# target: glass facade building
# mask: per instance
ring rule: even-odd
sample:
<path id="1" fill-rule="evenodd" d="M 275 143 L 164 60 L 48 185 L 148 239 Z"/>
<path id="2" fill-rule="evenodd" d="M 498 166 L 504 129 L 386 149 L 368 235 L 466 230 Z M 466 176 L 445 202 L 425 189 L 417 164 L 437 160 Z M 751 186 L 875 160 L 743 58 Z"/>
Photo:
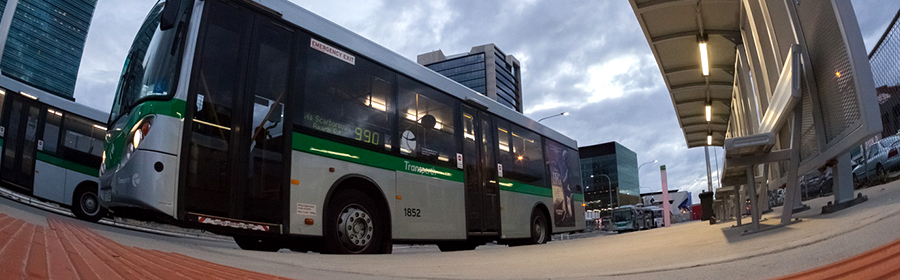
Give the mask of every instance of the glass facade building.
<path id="1" fill-rule="evenodd" d="M 486 96 L 486 82 L 485 55 L 481 53 L 479 54 L 469 55 L 446 60 L 445 61 L 429 65 L 427 67 L 451 79 L 480 93 Z"/>
<path id="2" fill-rule="evenodd" d="M 520 68 L 518 60 L 513 56 L 505 54 L 493 44 L 473 47 L 469 53 L 445 56 L 441 50 L 418 55 L 417 62 L 453 80 L 495 100 L 501 104 L 522 113 L 522 102 Z"/>
<path id="3" fill-rule="evenodd" d="M 14 12 L 7 10 L 8 0 L 0 0 L 0 7 L 3 19 L 12 15 L 11 25 L 0 27 L 9 29 L 0 61 L 0 70 L 2 74 L 53 94 L 72 100 L 78 71 L 87 34 L 97 1 L 93 0 L 18 0 Z"/>
<path id="4" fill-rule="evenodd" d="M 585 210 L 597 210 L 605 212 L 623 205 L 634 205 L 640 203 L 640 193 L 637 160 L 635 152 L 616 142 L 609 142 L 601 144 L 579 148 L 580 159 L 583 183 L 585 187 L 584 194 L 586 206 Z"/>

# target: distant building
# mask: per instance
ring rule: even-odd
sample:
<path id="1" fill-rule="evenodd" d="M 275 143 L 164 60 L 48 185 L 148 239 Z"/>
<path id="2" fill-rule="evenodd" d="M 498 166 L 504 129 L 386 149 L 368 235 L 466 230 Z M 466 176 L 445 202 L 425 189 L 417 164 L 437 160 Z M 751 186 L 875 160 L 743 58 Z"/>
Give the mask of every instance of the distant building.
<path id="1" fill-rule="evenodd" d="M 584 196 L 587 210 L 600 210 L 604 212 L 623 205 L 635 205 L 640 203 L 640 193 L 637 160 L 635 152 L 616 142 L 610 142 L 601 144 L 579 148 L 582 178 L 585 187 Z"/>
<path id="2" fill-rule="evenodd" d="M 514 56 L 505 54 L 493 44 L 471 47 L 471 52 L 447 56 L 440 50 L 418 55 L 417 62 L 425 66 L 502 104 L 519 112 L 523 112 L 521 82 L 520 63 Z"/>
<path id="3" fill-rule="evenodd" d="M 74 89 L 86 38 L 97 1 L 93 0 L 22 0 L 14 1 L 0 0 L 0 53 L 0 71 L 3 75 L 37 88 L 73 101 Z"/>

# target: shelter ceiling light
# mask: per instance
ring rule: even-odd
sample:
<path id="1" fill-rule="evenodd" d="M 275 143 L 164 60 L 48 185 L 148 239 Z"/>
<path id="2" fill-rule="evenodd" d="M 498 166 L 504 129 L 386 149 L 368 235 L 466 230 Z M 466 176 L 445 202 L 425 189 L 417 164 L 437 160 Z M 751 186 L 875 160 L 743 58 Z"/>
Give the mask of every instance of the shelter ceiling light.
<path id="1" fill-rule="evenodd" d="M 707 136 L 707 145 L 710 146 L 712 145 L 712 136 L 711 134 Z"/>
<path id="2" fill-rule="evenodd" d="M 708 104 L 705 106 L 706 120 L 708 122 L 712 121 L 711 120 L 711 106 L 712 105 Z"/>
<path id="3" fill-rule="evenodd" d="M 703 76 L 709 76 L 709 63 L 707 43 L 709 38 L 704 35 L 698 35 L 698 41 L 701 59 L 702 72 Z"/>

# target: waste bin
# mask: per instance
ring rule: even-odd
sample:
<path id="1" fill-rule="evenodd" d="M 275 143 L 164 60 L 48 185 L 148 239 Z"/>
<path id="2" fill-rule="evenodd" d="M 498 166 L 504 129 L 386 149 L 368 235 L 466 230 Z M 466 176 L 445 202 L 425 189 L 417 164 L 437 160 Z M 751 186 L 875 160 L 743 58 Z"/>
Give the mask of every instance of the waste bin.
<path id="1" fill-rule="evenodd" d="M 713 192 L 703 192 L 698 195 L 701 202 L 701 220 L 705 221 L 710 219 L 714 215 L 713 206 Z"/>

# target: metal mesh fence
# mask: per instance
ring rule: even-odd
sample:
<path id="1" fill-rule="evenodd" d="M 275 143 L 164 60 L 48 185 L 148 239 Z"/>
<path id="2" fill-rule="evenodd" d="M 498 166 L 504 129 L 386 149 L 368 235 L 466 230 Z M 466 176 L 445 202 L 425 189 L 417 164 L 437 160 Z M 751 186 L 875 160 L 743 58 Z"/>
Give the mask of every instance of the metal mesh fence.
<path id="1" fill-rule="evenodd" d="M 881 38 L 869 55 L 869 59 L 872 69 L 883 125 L 882 137 L 897 134 L 900 130 L 900 22 L 897 21 L 900 16 L 900 9 Z"/>
<path id="2" fill-rule="evenodd" d="M 836 14 L 836 10 L 831 1 L 808 1 L 798 8 L 798 18 L 803 30 L 803 37 L 808 51 L 809 61 L 813 65 L 811 73 L 815 82 L 815 88 L 818 92 L 818 104 L 822 114 L 822 127 L 825 131 L 819 131 L 824 137 L 826 143 L 832 142 L 847 130 L 852 129 L 861 116 L 855 86 L 855 74 L 850 64 L 850 58 L 842 37 L 841 26 Z"/>

